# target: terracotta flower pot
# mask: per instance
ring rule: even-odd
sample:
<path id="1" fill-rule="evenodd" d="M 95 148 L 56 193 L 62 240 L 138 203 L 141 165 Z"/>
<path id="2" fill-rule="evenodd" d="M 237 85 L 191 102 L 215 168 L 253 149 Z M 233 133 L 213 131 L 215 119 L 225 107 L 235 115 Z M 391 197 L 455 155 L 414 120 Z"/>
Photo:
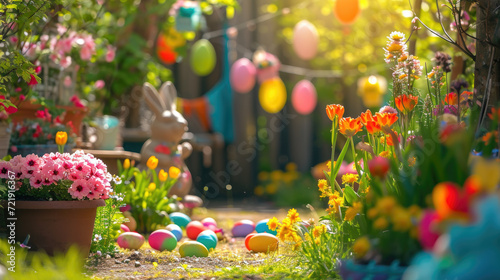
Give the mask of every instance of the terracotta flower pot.
<path id="1" fill-rule="evenodd" d="M 74 127 L 76 131 L 75 131 L 78 137 L 81 133 L 81 125 L 83 120 L 89 111 L 88 107 L 84 107 L 68 106 L 57 105 L 56 108 L 64 110 L 65 114 L 64 120 L 65 124 L 70 121 L 72 122 Z M 26 119 L 36 119 L 36 111 L 41 109 L 41 104 L 34 104 L 27 100 L 24 101 L 19 104 L 19 100 L 11 99 L 12 102 L 17 105 L 18 111 L 10 116 L 14 124 L 21 122 Z"/>
<path id="2" fill-rule="evenodd" d="M 15 206 L 15 236 L 17 241 L 22 243 L 28 234 L 31 235 L 27 246 L 31 246 L 31 250 L 43 250 L 52 256 L 56 252 L 65 252 L 73 245 L 78 246 L 84 257 L 89 255 L 97 207 L 105 206 L 105 200 L 85 200 L 83 201 L 16 201 Z"/>

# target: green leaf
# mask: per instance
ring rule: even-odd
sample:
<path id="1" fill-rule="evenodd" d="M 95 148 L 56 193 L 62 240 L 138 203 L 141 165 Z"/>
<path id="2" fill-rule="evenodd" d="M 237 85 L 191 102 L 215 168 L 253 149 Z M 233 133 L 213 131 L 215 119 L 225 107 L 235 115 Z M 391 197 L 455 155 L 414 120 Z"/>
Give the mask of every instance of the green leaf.
<path id="1" fill-rule="evenodd" d="M 344 190 L 344 194 L 348 203 L 352 205 L 352 203 L 356 201 L 358 199 L 358 195 L 356 193 L 351 187 L 352 186 L 347 185 Z"/>

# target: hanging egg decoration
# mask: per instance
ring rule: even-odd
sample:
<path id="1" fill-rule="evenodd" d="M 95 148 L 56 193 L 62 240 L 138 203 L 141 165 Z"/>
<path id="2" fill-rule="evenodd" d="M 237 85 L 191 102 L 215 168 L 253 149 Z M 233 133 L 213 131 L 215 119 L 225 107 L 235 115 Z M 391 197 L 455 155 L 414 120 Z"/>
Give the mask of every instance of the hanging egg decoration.
<path id="1" fill-rule="evenodd" d="M 293 33 L 293 46 L 294 50 L 298 57 L 304 60 L 309 60 L 315 57 L 317 53 L 319 41 L 319 37 L 318 32 L 313 24 L 306 20 L 302 20 L 295 25 Z"/>
<path id="2" fill-rule="evenodd" d="M 241 93 L 246 93 L 252 90 L 255 84 L 256 80 L 256 73 L 257 71 L 254 65 L 249 59 L 245 58 L 241 58 L 234 63 L 231 69 L 230 74 L 230 82 L 232 87 L 236 92 Z"/>
<path id="3" fill-rule="evenodd" d="M 335 5 L 334 8 L 334 14 L 337 19 L 340 23 L 345 24 L 345 25 L 354 23 L 360 13 L 360 7 L 359 0 L 337 0 Z"/>
<path id="4" fill-rule="evenodd" d="M 254 53 L 253 58 L 253 62 L 257 70 L 257 77 L 260 84 L 270 79 L 279 78 L 279 74 L 280 62 L 275 56 L 262 50 L 259 50 Z"/>
<path id="5" fill-rule="evenodd" d="M 376 75 L 360 78 L 358 81 L 358 94 L 362 99 L 365 107 L 372 108 L 381 106 L 383 102 L 383 96 L 386 92 L 387 88 L 387 83 L 386 79 L 382 76 Z"/>
<path id="6" fill-rule="evenodd" d="M 296 84 L 292 92 L 291 98 L 292 100 L 292 104 L 294 108 L 297 112 L 301 114 L 306 115 L 310 114 L 315 108 L 317 103 L 317 94 L 316 90 L 314 86 L 310 81 L 306 80 L 302 80 Z"/>
<path id="7" fill-rule="evenodd" d="M 201 39 L 194 44 L 191 51 L 190 62 L 192 69 L 197 75 L 202 76 L 206 76 L 212 72 L 216 64 L 216 54 L 214 49 L 212 45 L 209 41 L 205 39 Z"/>
<path id="8" fill-rule="evenodd" d="M 264 81 L 261 85 L 259 92 L 259 100 L 262 107 L 266 112 L 273 114 L 278 112 L 282 110 L 286 102 L 287 97 L 286 90 L 285 86 L 283 82 L 279 77 L 277 77 Z"/>

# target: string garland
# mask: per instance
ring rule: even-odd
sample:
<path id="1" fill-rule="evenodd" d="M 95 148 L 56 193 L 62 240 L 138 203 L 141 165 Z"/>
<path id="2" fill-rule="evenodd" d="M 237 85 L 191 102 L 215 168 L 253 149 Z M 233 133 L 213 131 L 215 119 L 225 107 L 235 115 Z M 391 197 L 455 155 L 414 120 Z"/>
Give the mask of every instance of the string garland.
<path id="1" fill-rule="evenodd" d="M 359 70 L 318 70 L 295 66 L 282 64 L 279 70 L 280 72 L 294 75 L 303 76 L 309 79 L 316 78 L 340 78 L 346 75 L 359 74 Z M 230 27 L 230 28 L 238 30 L 249 29 L 249 27 L 262 23 L 283 15 L 289 14 L 291 10 L 299 9 L 303 9 L 310 5 L 320 1 L 316 0 L 314 1 L 310 1 L 302 2 L 290 8 L 283 8 L 273 13 L 268 13 L 258 16 L 257 18 L 248 20 Z M 254 53 L 255 52 L 236 42 L 233 46 L 236 50 L 239 53 L 244 57 L 251 59 Z M 223 29 L 208 32 L 202 35 L 202 39 L 212 39 L 223 36 L 227 31 Z M 369 73 L 378 71 L 380 67 L 371 67 L 364 71 Z"/>

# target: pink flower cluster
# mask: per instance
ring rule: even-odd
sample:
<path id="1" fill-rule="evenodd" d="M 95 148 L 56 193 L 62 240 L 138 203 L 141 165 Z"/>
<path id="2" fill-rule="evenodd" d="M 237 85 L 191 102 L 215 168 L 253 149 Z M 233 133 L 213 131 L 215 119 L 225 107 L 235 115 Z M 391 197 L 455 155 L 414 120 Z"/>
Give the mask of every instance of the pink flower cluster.
<path id="1" fill-rule="evenodd" d="M 96 158 L 92 154 L 87 154 L 80 150 L 72 154 L 66 153 L 62 154 L 58 153 L 50 153 L 40 157 L 34 154 L 23 157 L 19 155 L 14 157 L 9 161 L 0 161 L 0 178 L 8 179 L 9 171 L 14 172 L 16 179 L 20 179 L 16 187 L 21 187 L 23 181 L 35 189 L 54 184 L 64 184 L 68 185 L 68 193 L 75 199 L 82 200 L 86 198 L 90 200 L 99 199 L 107 199 L 111 189 L 112 176 L 107 171 L 107 167 L 101 160 Z"/>

